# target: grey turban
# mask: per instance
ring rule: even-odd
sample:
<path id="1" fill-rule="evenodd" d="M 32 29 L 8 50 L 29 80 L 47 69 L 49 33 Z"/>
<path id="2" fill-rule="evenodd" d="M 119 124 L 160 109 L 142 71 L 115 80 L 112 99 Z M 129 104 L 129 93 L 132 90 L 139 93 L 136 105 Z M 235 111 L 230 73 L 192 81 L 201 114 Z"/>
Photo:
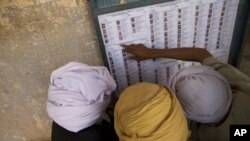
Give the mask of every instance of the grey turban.
<path id="1" fill-rule="evenodd" d="M 109 72 L 105 67 L 101 66 L 90 66 L 76 62 L 71 62 L 67 64 L 54 71 L 51 75 L 50 85 L 48 90 L 48 94 L 47 111 L 49 116 L 58 124 L 68 130 L 73 132 L 77 132 L 90 126 L 101 120 L 102 116 L 104 113 L 110 101 L 111 97 L 111 91 L 115 90 L 116 86 L 115 82 Z"/>
<path id="2" fill-rule="evenodd" d="M 223 119 L 223 118 L 227 113 L 230 107 L 232 100 L 232 94 L 231 89 L 226 79 L 220 74 L 211 67 L 203 66 L 196 66 L 187 68 L 186 68 L 175 74 L 171 77 L 170 82 L 170 87 L 175 93 L 181 103 L 185 113 L 186 117 L 194 121 L 202 123 L 214 123 L 218 122 Z"/>

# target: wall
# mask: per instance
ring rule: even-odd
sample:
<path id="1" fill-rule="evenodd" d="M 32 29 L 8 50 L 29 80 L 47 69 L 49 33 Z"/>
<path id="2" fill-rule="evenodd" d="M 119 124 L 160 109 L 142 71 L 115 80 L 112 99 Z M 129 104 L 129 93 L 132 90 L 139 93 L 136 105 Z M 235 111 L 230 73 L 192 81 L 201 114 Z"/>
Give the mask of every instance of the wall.
<path id="1" fill-rule="evenodd" d="M 101 58 L 97 43 L 95 34 L 92 25 L 87 4 L 84 0 L 20 0 L 16 1 L 12 0 L 0 0 L 0 104 L 0 141 L 45 141 L 49 140 L 51 132 L 51 120 L 47 117 L 46 109 L 47 91 L 51 72 L 60 66 L 65 64 L 70 61 L 78 61 L 92 65 L 98 65 L 102 64 Z"/>
<path id="2" fill-rule="evenodd" d="M 249 76 L 250 78 L 250 12 L 249 10 L 248 17 L 247 28 L 246 28 L 244 40 L 243 44 L 243 48 L 241 52 L 240 63 L 239 61 L 239 66 L 242 71 L 243 72 Z"/>

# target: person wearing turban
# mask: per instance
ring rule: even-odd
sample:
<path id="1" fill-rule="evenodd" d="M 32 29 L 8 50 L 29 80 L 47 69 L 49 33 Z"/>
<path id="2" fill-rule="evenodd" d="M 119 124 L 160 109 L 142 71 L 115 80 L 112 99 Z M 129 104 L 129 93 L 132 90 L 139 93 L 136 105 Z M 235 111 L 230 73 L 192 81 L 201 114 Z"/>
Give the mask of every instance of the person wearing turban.
<path id="1" fill-rule="evenodd" d="M 115 122 L 114 120 L 115 129 L 120 141 L 187 141 L 190 133 L 188 129 L 187 121 L 185 117 L 181 106 L 178 100 L 174 94 L 166 87 L 160 85 L 149 83 L 144 82 L 142 83 L 138 83 L 129 87 L 123 91 L 119 98 L 115 106 L 114 117 L 115 115 Z"/>
<path id="2" fill-rule="evenodd" d="M 220 141 L 228 141 L 230 136 L 230 125 L 235 124 L 250 124 L 250 78 L 231 65 L 222 63 L 213 57 L 206 49 L 200 48 L 184 48 L 162 49 L 153 49 L 147 48 L 142 44 L 137 44 L 135 45 L 121 45 L 127 52 L 132 54 L 131 58 L 140 61 L 156 58 L 168 58 L 186 61 L 194 61 L 199 62 L 203 65 L 193 67 L 185 68 L 172 76 L 170 81 L 169 86 L 179 100 L 186 116 L 189 121 L 189 128 L 192 132 L 190 139 L 192 141 L 209 141 L 213 140 Z"/>
<path id="3" fill-rule="evenodd" d="M 115 135 L 113 128 L 103 119 L 108 116 L 106 116 L 105 111 L 110 102 L 111 98 L 111 92 L 115 90 L 116 84 L 106 67 L 100 66 L 91 66 L 84 64 L 76 62 L 71 62 L 63 66 L 52 72 L 48 92 L 47 111 L 49 116 L 53 119 L 52 130 L 52 141 L 96 141 L 109 140 L 116 137 L 111 136 Z"/>
<path id="4" fill-rule="evenodd" d="M 231 105 L 232 99 L 232 93 L 229 85 L 226 79 L 219 73 L 210 67 L 201 65 L 202 66 L 194 66 L 186 68 L 176 73 L 171 77 L 169 86 L 180 100 L 186 116 L 189 119 L 201 123 L 218 123 L 224 118 L 228 111 Z"/>

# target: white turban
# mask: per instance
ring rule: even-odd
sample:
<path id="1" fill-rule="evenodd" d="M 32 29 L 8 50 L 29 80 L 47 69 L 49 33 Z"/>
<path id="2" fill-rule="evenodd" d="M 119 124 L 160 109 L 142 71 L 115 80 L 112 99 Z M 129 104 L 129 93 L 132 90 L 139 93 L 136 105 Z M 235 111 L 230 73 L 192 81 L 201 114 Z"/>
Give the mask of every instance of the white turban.
<path id="1" fill-rule="evenodd" d="M 77 132 L 94 124 L 99 121 L 106 109 L 110 101 L 111 97 L 111 92 L 116 88 L 116 84 L 108 71 L 105 67 L 99 66 L 88 66 L 88 65 L 75 62 L 71 62 L 52 72 L 48 94 L 47 111 L 49 116 L 58 124 L 68 130 L 73 132 Z"/>
<path id="2" fill-rule="evenodd" d="M 171 88 L 177 96 L 184 110 L 185 114 L 189 119 L 202 123 L 216 123 L 223 119 L 227 113 L 230 107 L 232 99 L 232 93 L 229 85 L 226 79 L 212 68 L 205 66 L 196 66 L 192 67 L 186 68 L 175 74 L 171 77 L 170 84 Z"/>

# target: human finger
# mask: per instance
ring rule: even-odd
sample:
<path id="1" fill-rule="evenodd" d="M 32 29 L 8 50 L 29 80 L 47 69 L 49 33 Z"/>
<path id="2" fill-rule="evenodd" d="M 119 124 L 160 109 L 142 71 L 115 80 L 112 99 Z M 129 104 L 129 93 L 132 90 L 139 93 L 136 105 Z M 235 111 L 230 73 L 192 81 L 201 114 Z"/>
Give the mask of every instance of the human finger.
<path id="1" fill-rule="evenodd" d="M 133 50 L 134 50 L 132 46 L 131 48 L 131 45 L 127 45 L 121 44 L 121 47 L 124 48 L 125 51 L 129 52 Z"/>
<path id="2" fill-rule="evenodd" d="M 134 54 L 134 53 L 133 49 L 129 48 L 124 48 L 124 52 L 125 51 L 129 53 Z"/>
<path id="3" fill-rule="evenodd" d="M 119 45 L 124 48 L 128 48 L 132 49 L 139 46 L 144 45 L 142 44 L 130 44 L 128 45 L 122 44 Z"/>
<path id="4" fill-rule="evenodd" d="M 120 46 L 125 48 L 129 47 L 129 45 L 121 44 L 120 45 Z"/>
<path id="5" fill-rule="evenodd" d="M 122 44 L 120 44 L 121 47 L 126 48 L 131 48 L 135 45 L 133 44 L 128 45 Z"/>
<path id="6" fill-rule="evenodd" d="M 140 59 L 137 57 L 135 56 L 131 56 L 127 58 L 130 59 L 139 61 Z"/>

